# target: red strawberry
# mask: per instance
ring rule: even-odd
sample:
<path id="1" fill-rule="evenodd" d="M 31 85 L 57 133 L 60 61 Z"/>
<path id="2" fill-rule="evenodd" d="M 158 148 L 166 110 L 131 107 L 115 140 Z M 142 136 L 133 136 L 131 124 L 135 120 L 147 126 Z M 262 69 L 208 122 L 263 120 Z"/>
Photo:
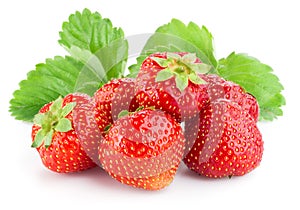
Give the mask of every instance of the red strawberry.
<path id="1" fill-rule="evenodd" d="M 120 79 L 114 79 L 104 85 L 94 94 L 95 106 L 95 118 L 99 128 L 101 132 L 105 131 L 105 128 L 110 125 L 116 120 L 118 119 L 118 115 L 121 111 L 126 110 L 131 111 L 135 111 L 139 106 L 134 94 L 134 87 L 135 79 L 129 78 L 122 78 Z"/>
<path id="2" fill-rule="evenodd" d="M 207 89 L 210 99 L 210 101 L 219 100 L 217 99 L 223 98 L 234 102 L 238 104 L 251 115 L 256 122 L 258 121 L 259 112 L 259 108 L 258 104 L 256 100 L 253 96 L 249 94 L 240 86 L 239 85 L 229 81 L 227 81 L 222 78 L 218 76 L 213 74 L 208 74 L 210 75 L 203 75 L 202 77 L 207 83 Z"/>
<path id="3" fill-rule="evenodd" d="M 114 178 L 122 183 L 132 186 L 149 190 L 159 190 L 169 185 L 172 181 L 177 170 L 178 166 L 182 159 L 184 143 L 184 136 L 180 124 L 175 121 L 170 115 L 159 110 L 143 109 L 120 118 L 113 124 L 105 138 L 101 143 L 99 147 L 99 158 L 105 170 Z"/>
<path id="4" fill-rule="evenodd" d="M 178 122 L 186 120 L 196 115 L 207 102 L 208 99 L 205 82 L 199 75 L 209 71 L 210 67 L 207 65 L 202 63 L 194 54 L 186 53 L 157 53 L 151 55 L 145 59 L 141 66 L 140 71 L 136 79 L 136 86 L 135 91 L 140 105 L 146 107 L 153 106 L 158 109 L 165 111 L 175 117 Z"/>
<path id="5" fill-rule="evenodd" d="M 87 154 L 93 161 L 95 163 L 100 166 L 100 164 L 98 156 L 98 146 L 102 138 L 102 133 L 100 129 L 98 128 L 98 124 L 95 118 L 95 111 L 94 113 L 95 103 L 93 99 L 94 98 L 86 97 L 86 100 L 81 104 L 75 107 L 73 111 L 73 123 L 75 131 L 77 134 L 80 141 L 80 143 L 82 147 Z M 101 119 L 106 123 L 103 119 L 102 117 Z"/>
<path id="6" fill-rule="evenodd" d="M 183 161 L 190 169 L 202 175 L 215 178 L 227 176 L 238 176 L 243 175 L 251 171 L 257 167 L 261 161 L 263 152 L 263 143 L 261 134 L 254 119 L 241 107 L 235 103 L 224 99 L 221 99 L 213 102 L 201 111 L 198 125 L 198 129 L 195 129 L 196 122 L 187 122 L 185 126 L 187 128 L 194 126 L 194 129 L 187 130 L 184 137 L 188 138 L 190 148 Z"/>
<path id="7" fill-rule="evenodd" d="M 56 100 L 45 105 L 34 118 L 34 124 L 32 127 L 32 138 L 33 140 L 32 147 L 36 148 L 39 153 L 43 163 L 46 167 L 55 172 L 64 173 L 82 171 L 97 165 L 90 159 L 81 145 L 76 132 L 75 132 L 73 124 L 73 113 L 74 107 L 79 106 L 88 100 L 86 95 L 82 94 L 69 94 L 63 99 L 60 97 Z"/>

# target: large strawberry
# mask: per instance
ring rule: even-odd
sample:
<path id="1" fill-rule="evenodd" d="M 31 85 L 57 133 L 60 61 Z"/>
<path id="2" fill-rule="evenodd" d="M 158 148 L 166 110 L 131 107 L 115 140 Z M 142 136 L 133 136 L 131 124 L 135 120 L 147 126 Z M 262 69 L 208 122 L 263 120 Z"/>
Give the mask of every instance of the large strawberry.
<path id="1" fill-rule="evenodd" d="M 166 53 L 155 53 L 146 58 L 142 64 L 136 79 L 136 86 L 135 90 L 139 104 L 145 107 L 152 106 L 158 109 L 165 111 L 173 116 L 179 122 L 184 121 L 196 115 L 207 102 L 208 98 L 205 82 L 199 75 L 209 72 L 210 66 L 201 63 L 200 59 L 195 56 L 195 54 L 187 53 Z"/>
<path id="2" fill-rule="evenodd" d="M 261 134 L 256 124 L 256 122 L 251 115 L 236 103 L 225 99 L 220 99 L 212 102 L 200 112 L 199 123 L 190 121 L 186 123 L 185 127 L 190 129 L 186 130 L 185 136 L 189 141 L 193 140 L 193 144 L 188 152 L 183 161 L 190 169 L 202 175 L 215 178 L 227 176 L 238 176 L 243 175 L 251 171 L 257 167 L 261 161 L 263 152 L 263 143 Z"/>
<path id="3" fill-rule="evenodd" d="M 179 164 L 182 160 L 184 144 L 184 136 L 180 124 L 173 119 L 170 115 L 159 110 L 152 110 L 146 108 L 122 117 L 115 121 L 99 147 L 99 158 L 104 169 L 114 178 L 122 183 L 132 186 L 149 190 L 159 190 L 169 185 L 173 180 Z"/>
<path id="4" fill-rule="evenodd" d="M 120 79 L 113 79 L 104 85 L 99 89 L 95 92 L 94 96 L 95 104 L 95 118 L 99 128 L 101 132 L 104 132 L 107 127 L 113 123 L 117 119 L 120 112 L 124 110 L 131 111 L 135 111 L 139 106 L 134 93 L 134 87 L 135 79 L 129 78 L 122 78 Z"/>
<path id="5" fill-rule="evenodd" d="M 89 101 L 89 96 L 82 94 L 70 94 L 63 98 L 60 97 L 56 100 L 47 104 L 41 108 L 39 112 L 34 118 L 34 124 L 32 127 L 32 138 L 33 140 L 32 147 L 36 148 L 39 153 L 43 163 L 50 170 L 61 173 L 75 172 L 84 170 L 96 166 L 96 165 L 86 153 L 81 144 L 73 125 L 73 113 L 75 108 Z"/>

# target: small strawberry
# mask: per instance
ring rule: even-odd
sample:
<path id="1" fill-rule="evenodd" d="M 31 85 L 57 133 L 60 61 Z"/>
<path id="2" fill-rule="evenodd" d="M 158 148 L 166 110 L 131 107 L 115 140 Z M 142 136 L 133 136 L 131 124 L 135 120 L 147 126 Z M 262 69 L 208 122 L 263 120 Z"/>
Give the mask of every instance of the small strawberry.
<path id="1" fill-rule="evenodd" d="M 241 86 L 230 81 L 227 81 L 217 75 L 213 74 L 209 74 L 207 75 L 203 75 L 202 77 L 207 83 L 207 89 L 210 101 L 219 100 L 217 99 L 223 98 L 234 102 L 241 106 L 245 110 L 249 112 L 249 113 L 257 123 L 258 119 L 259 113 L 259 106 L 256 99 L 251 95 L 244 90 Z"/>
<path id="2" fill-rule="evenodd" d="M 43 163 L 50 170 L 61 173 L 77 172 L 96 166 L 96 165 L 86 153 L 81 145 L 76 132 L 75 132 L 73 124 L 73 113 L 74 109 L 87 101 L 87 96 L 83 94 L 69 94 L 63 99 L 60 97 L 56 100 L 47 104 L 41 108 L 38 114 L 34 118 L 34 124 L 32 127 L 32 138 L 33 140 L 32 147 L 36 148 L 39 153 Z"/>
<path id="3" fill-rule="evenodd" d="M 136 86 L 135 91 L 137 96 L 136 97 L 140 105 L 146 107 L 153 106 L 158 109 L 165 111 L 173 116 L 179 122 L 186 120 L 196 115 L 207 102 L 208 98 L 205 81 L 199 76 L 209 71 L 210 67 L 208 65 L 201 63 L 200 59 L 195 56 L 195 54 L 187 53 L 167 53 L 155 53 L 146 58 L 142 64 L 136 79 Z"/>
<path id="4" fill-rule="evenodd" d="M 200 114 L 198 126 L 195 127 L 197 120 L 194 122 L 186 122 L 185 128 L 187 128 L 185 136 L 189 142 L 187 146 L 191 146 L 183 160 L 186 165 L 192 170 L 204 176 L 217 178 L 227 176 L 238 176 L 243 175 L 251 171 L 257 167 L 261 161 L 263 152 L 263 143 L 261 134 L 254 119 L 250 115 L 250 114 L 237 104 L 231 101 L 225 99 L 221 99 L 212 102 L 200 112 Z"/>
<path id="5" fill-rule="evenodd" d="M 135 79 L 129 78 L 122 78 L 120 79 L 113 79 L 109 82 L 105 84 L 94 94 L 95 106 L 95 118 L 99 128 L 101 132 L 102 132 L 117 119 L 120 112 L 124 110 L 135 111 L 139 106 L 134 94 L 134 87 Z"/>
<path id="6" fill-rule="evenodd" d="M 159 110 L 153 110 L 146 108 L 129 114 L 116 120 L 109 130 L 108 134 L 100 144 L 99 149 L 99 158 L 104 169 L 114 178 L 122 183 L 132 186 L 149 190 L 159 190 L 169 185 L 172 181 L 182 158 L 185 140 L 183 134 L 180 124 L 175 121 L 170 115 Z"/>

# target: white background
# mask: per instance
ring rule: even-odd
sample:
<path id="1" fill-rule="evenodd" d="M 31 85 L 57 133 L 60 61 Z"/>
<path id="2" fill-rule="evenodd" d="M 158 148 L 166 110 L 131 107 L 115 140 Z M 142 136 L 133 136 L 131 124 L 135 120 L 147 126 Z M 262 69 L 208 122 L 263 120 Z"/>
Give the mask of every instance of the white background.
<path id="1" fill-rule="evenodd" d="M 95 209 L 114 208 L 151 209 L 163 207 L 195 208 L 200 209 L 273 209 L 300 209 L 299 192 L 300 186 L 299 159 L 299 121 L 300 117 L 298 108 L 299 90 L 299 24 L 300 16 L 296 1 L 287 0 L 283 1 L 187 1 L 129 1 L 99 0 L 95 1 L 83 0 L 64 1 L 60 0 L 35 1 L 31 0 L 11 0 L 0 2 L 0 28 L 1 75 L 0 131 L 1 138 L 0 157 L 1 164 L 0 187 L 0 209 L 15 209 L 19 207 L 26 209 Z M 284 93 L 288 104 L 284 108 L 284 116 L 272 122 L 259 124 L 265 143 L 265 149 L 262 163 L 257 169 L 245 176 L 231 179 L 210 179 L 202 178 L 187 170 L 185 166 L 181 166 L 172 184 L 162 191 L 150 192 L 125 186 L 112 179 L 104 172 L 98 169 L 90 170 L 82 173 L 66 175 L 58 174 L 48 171 L 42 164 L 36 151 L 31 148 L 31 124 L 14 120 L 8 112 L 9 102 L 20 81 L 26 78 L 26 73 L 35 68 L 35 64 L 44 62 L 46 58 L 52 58 L 56 55 L 63 55 L 67 54 L 57 43 L 62 22 L 66 20 L 70 14 L 77 10 L 82 11 L 85 7 L 98 12 L 104 17 L 109 17 L 115 26 L 122 27 L 127 36 L 143 33 L 152 33 L 159 26 L 168 22 L 174 17 L 186 22 L 193 21 L 199 25 L 204 25 L 213 33 L 217 59 L 225 57 L 233 51 L 246 53 L 259 59 L 272 67 L 285 88 Z"/>

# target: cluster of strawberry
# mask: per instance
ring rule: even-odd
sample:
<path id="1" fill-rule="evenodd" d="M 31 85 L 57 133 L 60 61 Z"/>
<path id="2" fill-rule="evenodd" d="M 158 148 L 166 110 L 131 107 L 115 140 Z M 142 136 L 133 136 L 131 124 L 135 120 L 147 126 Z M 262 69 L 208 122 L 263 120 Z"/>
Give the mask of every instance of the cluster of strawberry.
<path id="1" fill-rule="evenodd" d="M 218 178 L 226 176 L 241 176 L 255 169 L 261 161 L 263 152 L 263 143 L 261 134 L 257 126 L 259 107 L 255 98 L 238 85 L 223 79 L 215 74 L 208 74 L 210 67 L 202 63 L 193 53 L 156 53 L 147 57 L 142 64 L 139 73 L 135 79 L 131 78 L 114 79 L 104 85 L 91 97 L 84 94 L 74 93 L 68 95 L 44 106 L 35 117 L 32 130 L 33 146 L 37 148 L 45 166 L 56 172 L 72 172 L 84 170 L 99 165 L 115 179 L 125 184 L 149 190 L 159 190 L 169 185 L 173 180 L 179 165 L 182 161 L 190 169 L 201 175 L 214 178 Z"/>

